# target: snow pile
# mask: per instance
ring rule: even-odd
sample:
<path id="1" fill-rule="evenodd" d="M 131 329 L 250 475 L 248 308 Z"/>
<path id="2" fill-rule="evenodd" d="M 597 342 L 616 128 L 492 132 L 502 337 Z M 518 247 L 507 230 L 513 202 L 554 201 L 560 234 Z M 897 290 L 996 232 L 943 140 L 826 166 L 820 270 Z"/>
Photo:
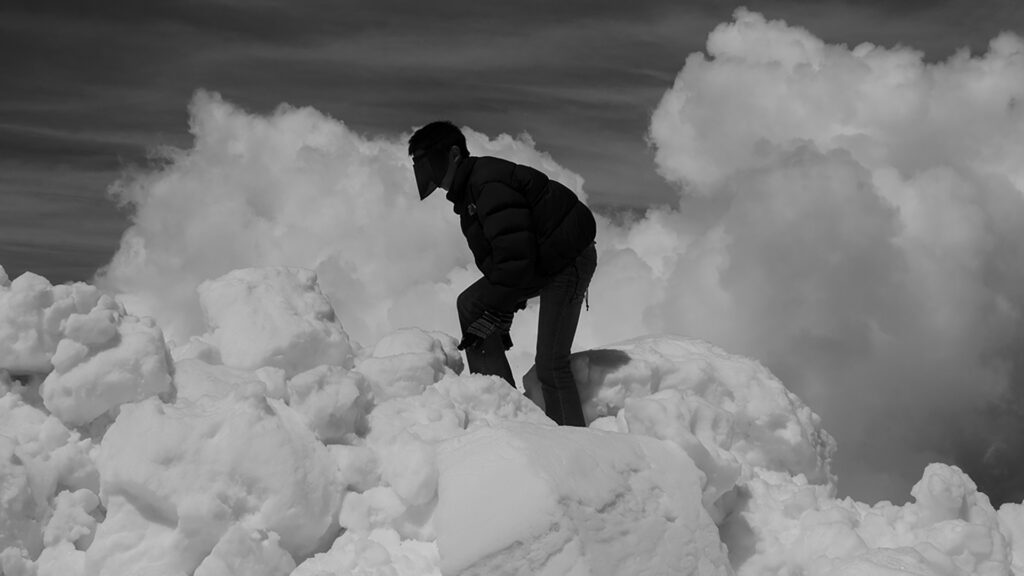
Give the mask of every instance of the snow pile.
<path id="1" fill-rule="evenodd" d="M 57 418 L 26 402 L 18 393 L 24 391 L 21 386 L 8 382 L 2 387 L 11 391 L 0 397 L 0 573 L 12 575 L 20 573 L 31 559 L 38 558 L 40 565 L 45 565 L 56 556 L 64 556 L 56 550 L 85 548 L 90 545 L 98 514 L 96 494 L 99 490 L 99 474 L 91 457 L 94 447 L 92 440 L 66 428 Z"/>
<path id="2" fill-rule="evenodd" d="M 161 331 L 150 318 L 140 319 L 125 314 L 123 308 L 108 296 L 102 296 L 88 314 L 70 314 L 63 325 L 64 336 L 51 359 L 54 368 L 43 383 L 41 390 L 46 408 L 69 426 L 82 426 L 122 404 L 169 392 L 171 380 L 168 370 L 168 354 Z"/>
<path id="3" fill-rule="evenodd" d="M 481 429 L 443 444 L 439 453 L 440 495 L 436 519 L 442 574 L 533 574 L 553 576 L 567 574 L 684 574 L 723 575 L 731 573 L 717 529 L 700 503 L 699 472 L 685 452 L 651 438 L 516 423 Z"/>
<path id="4" fill-rule="evenodd" d="M 30 273 L 23 274 L 11 282 L 0 266 L 0 368 L 16 373 L 48 373 L 52 367 L 50 360 L 63 336 L 61 325 L 72 313 L 84 314 L 93 309 L 100 297 L 100 292 L 95 287 L 82 283 L 54 286 L 43 277 Z"/>
<path id="5" fill-rule="evenodd" d="M 348 338 L 329 303 L 320 291 L 315 274 L 309 270 L 278 268 L 236 270 L 214 280 L 204 282 L 198 288 L 199 298 L 210 332 L 203 338 L 217 349 L 224 365 L 236 368 L 249 369 L 270 366 L 282 368 L 288 376 L 324 364 L 351 366 L 351 349 Z"/>
<path id="6" fill-rule="evenodd" d="M 101 574 L 129 574 L 145 565 L 156 574 L 193 573 L 218 546 L 256 555 L 255 560 L 270 556 L 275 564 L 286 565 L 315 551 L 336 529 L 335 517 L 342 493 L 335 480 L 335 466 L 326 447 L 319 442 L 300 417 L 280 400 L 238 395 L 221 399 L 185 400 L 170 406 L 154 398 L 124 408 L 105 436 L 95 460 L 101 477 L 100 496 L 108 513 L 86 555 L 86 570 Z"/>
<path id="7" fill-rule="evenodd" d="M 150 320 L 127 315 L 122 307 L 109 296 L 103 295 L 94 287 L 83 283 L 54 286 L 38 275 L 27 273 L 10 282 L 0 268 L 0 369 L 19 376 L 19 380 L 30 380 L 29 376 L 49 373 L 39 391 L 46 408 L 68 426 L 84 426 L 121 404 L 168 392 L 171 380 L 168 373 L 167 352 L 160 329 Z"/>
<path id="8" fill-rule="evenodd" d="M 915 503 L 869 505 L 837 499 L 830 461 L 835 445 L 819 418 L 758 363 L 695 340 L 669 336 L 642 338 L 574 355 L 573 367 L 586 403 L 591 429 L 557 428 L 529 398 L 498 378 L 463 374 L 463 362 L 450 335 L 408 328 L 382 338 L 372 348 L 352 345 L 312 273 L 291 268 L 242 269 L 203 286 L 208 332 L 171 351 L 174 364 L 159 373 L 172 376 L 171 393 L 121 397 L 122 390 L 147 390 L 148 371 L 137 369 L 165 352 L 159 330 L 149 321 L 129 317 L 110 297 L 98 296 L 86 309 L 68 314 L 52 331 L 56 342 L 42 400 L 63 386 L 84 392 L 70 407 L 43 401 L 32 394 L 32 381 L 16 381 L 0 370 L 0 568 L 5 576 L 106 576 L 123 574 L 321 576 L 342 573 L 380 576 L 472 575 L 472 574 L 690 574 L 1009 575 L 1021 563 L 1012 550 L 1024 539 L 1024 506 L 1003 506 L 998 513 L 959 469 L 931 465 L 913 492 Z M 94 424 L 78 432 L 60 419 Z M 87 351 L 76 364 L 64 349 Z"/>
<path id="9" fill-rule="evenodd" d="M 707 476 L 704 487 L 706 503 L 709 507 L 735 487 L 738 482 L 752 477 L 754 468 L 786 472 L 791 475 L 802 475 L 814 483 L 832 486 L 835 481 L 829 466 L 836 443 L 821 426 L 820 419 L 763 366 L 752 360 L 730 354 L 703 341 L 665 336 L 644 338 L 572 355 L 572 368 L 579 385 L 585 416 L 599 428 L 647 435 L 668 440 L 684 448 Z M 533 370 L 524 378 L 527 395 L 544 405 Z"/>
<path id="10" fill-rule="evenodd" d="M 1011 573 L 1013 522 L 1017 527 L 1024 518 L 1015 505 L 1004 506 L 997 515 L 985 495 L 977 492 L 975 484 L 956 467 L 932 463 L 910 493 L 916 501 L 901 507 L 884 502 L 871 506 L 850 500 L 835 500 L 824 487 L 809 485 L 803 479 L 770 472 L 761 473 L 748 484 L 749 500 L 741 511 L 723 529 L 740 576 L 785 573 L 798 573 L 810 576 L 839 574 L 850 575 L 1007 575 L 1020 572 L 1019 562 Z"/>

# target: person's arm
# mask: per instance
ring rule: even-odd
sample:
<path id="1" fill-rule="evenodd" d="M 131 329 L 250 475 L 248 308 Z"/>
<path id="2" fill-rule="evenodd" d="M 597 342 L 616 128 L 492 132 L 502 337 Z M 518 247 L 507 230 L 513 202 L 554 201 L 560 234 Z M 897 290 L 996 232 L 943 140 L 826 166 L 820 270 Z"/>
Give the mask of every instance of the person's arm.
<path id="1" fill-rule="evenodd" d="M 486 307 L 499 312 L 513 312 L 523 297 L 522 286 L 535 275 L 536 246 L 529 205 L 525 197 L 513 188 L 500 182 L 486 183 L 479 196 L 476 206 L 484 234 L 491 247 L 491 259 L 488 279 L 495 289 L 484 295 Z"/>

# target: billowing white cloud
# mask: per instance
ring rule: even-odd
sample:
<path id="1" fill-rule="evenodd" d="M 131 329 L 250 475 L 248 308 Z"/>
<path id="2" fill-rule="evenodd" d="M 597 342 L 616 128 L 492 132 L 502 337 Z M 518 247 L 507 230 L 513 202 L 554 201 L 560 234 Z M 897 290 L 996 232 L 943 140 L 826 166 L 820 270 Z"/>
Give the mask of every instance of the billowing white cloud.
<path id="1" fill-rule="evenodd" d="M 681 203 L 624 221 L 599 220 L 599 265 L 576 342 L 583 349 L 649 333 L 670 332 L 707 339 L 729 350 L 761 359 L 817 412 L 839 443 L 836 466 L 843 491 L 865 499 L 903 495 L 928 461 L 951 460 L 997 432 L 975 416 L 1013 389 L 1023 331 L 1018 328 L 1024 300 L 1024 163 L 1024 41 L 1010 33 L 998 37 L 985 55 L 960 54 L 932 65 L 910 48 L 830 46 L 807 31 L 742 10 L 708 37 L 707 55 L 692 54 L 653 115 L 649 134 L 660 174 L 681 186 Z M 403 135 L 365 136 L 310 108 L 281 107 L 268 116 L 249 114 L 209 93 L 199 92 L 191 104 L 193 148 L 170 152 L 163 167 L 132 175 L 115 192 L 135 209 L 134 223 L 99 282 L 121 293 L 130 312 L 152 314 L 179 343 L 204 330 L 195 287 L 236 268 L 291 265 L 315 270 L 346 331 L 365 347 L 397 327 L 411 326 L 457 334 L 455 297 L 478 276 L 449 205 L 440 194 L 419 202 Z M 535 165 L 582 194 L 582 178 L 561 167 L 526 136 L 491 138 L 467 129 L 470 151 Z M 534 305 L 516 317 L 513 366 L 522 375 L 531 363 L 537 311 Z"/>
<path id="2" fill-rule="evenodd" d="M 1021 387 L 1011 379 L 1019 356 L 1021 311 L 1024 306 L 1024 165 L 1017 160 L 1024 156 L 1024 41 L 1009 33 L 996 38 L 985 55 L 958 54 L 943 63 L 927 64 L 913 49 L 828 45 L 804 30 L 740 9 L 733 22 L 718 26 L 708 38 L 707 55 L 692 54 L 652 117 L 650 132 L 660 172 L 685 191 L 677 212 L 657 215 L 659 221 L 682 218 L 692 205 L 705 212 L 700 235 L 676 250 L 675 265 L 654 276 L 668 286 L 663 300 L 650 304 L 648 326 L 707 338 L 731 350 L 759 357 L 820 413 L 839 443 L 836 469 L 844 488 L 862 497 L 888 497 L 904 491 L 923 464 L 985 450 L 978 437 L 983 407 L 1020 397 Z"/>

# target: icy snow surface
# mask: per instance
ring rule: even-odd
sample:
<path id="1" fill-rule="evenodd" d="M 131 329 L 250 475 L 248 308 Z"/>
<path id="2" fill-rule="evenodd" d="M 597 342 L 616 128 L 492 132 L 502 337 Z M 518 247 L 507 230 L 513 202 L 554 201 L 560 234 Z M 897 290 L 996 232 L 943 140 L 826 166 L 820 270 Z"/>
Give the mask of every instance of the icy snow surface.
<path id="1" fill-rule="evenodd" d="M 592 575 L 1024 575 L 1024 563 L 1012 553 L 1024 545 L 1024 506 L 1009 504 L 996 511 L 965 474 L 941 463 L 928 466 L 906 506 L 837 499 L 829 461 L 837 447 L 816 415 L 760 364 L 700 341 L 673 336 L 647 337 L 575 354 L 573 363 L 590 429 L 557 428 L 529 398 L 498 378 L 467 375 L 452 336 L 408 327 L 364 349 L 351 341 L 308 270 L 271 268 L 234 271 L 199 288 L 208 323 L 206 335 L 168 350 L 153 321 L 132 317 L 111 299 L 83 284 L 55 287 L 33 274 L 0 283 L 0 530 L 0 570 L 5 575 L 323 576 L 341 574 L 392 576 L 499 574 Z M 526 388 L 536 398 L 536 381 L 527 377 Z"/>

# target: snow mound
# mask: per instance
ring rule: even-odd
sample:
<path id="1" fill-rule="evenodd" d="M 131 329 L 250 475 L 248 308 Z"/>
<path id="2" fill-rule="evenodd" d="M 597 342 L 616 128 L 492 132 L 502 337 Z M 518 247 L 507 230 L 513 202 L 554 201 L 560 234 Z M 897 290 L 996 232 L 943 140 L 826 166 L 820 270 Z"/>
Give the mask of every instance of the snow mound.
<path id="1" fill-rule="evenodd" d="M 288 404 L 300 414 L 308 426 L 323 443 L 331 444 L 353 441 L 366 433 L 366 416 L 370 409 L 372 401 L 369 388 L 361 374 L 335 366 L 319 366 L 295 376 L 287 382 Z"/>
<path id="2" fill-rule="evenodd" d="M 93 446 L 91 439 L 82 439 L 78 433 L 67 429 L 58 419 L 27 403 L 16 393 L 8 393 L 0 397 L 0 552 L 9 549 L 5 560 L 0 560 L 0 567 L 11 564 L 5 573 L 14 574 L 15 558 L 35 558 L 48 547 L 64 542 L 86 546 L 90 543 L 95 521 L 72 518 L 70 510 L 72 502 L 81 502 L 87 516 L 93 509 L 86 505 L 99 490 L 99 474 L 90 456 Z"/>
<path id="3" fill-rule="evenodd" d="M 436 546 L 432 543 L 413 540 L 403 540 L 397 532 L 387 529 L 379 529 L 367 534 L 346 533 L 336 540 L 329 551 L 309 559 L 292 572 L 291 576 L 335 576 L 341 574 L 349 574 L 363 576 L 440 576 L 438 552 Z"/>
<path id="4" fill-rule="evenodd" d="M 1024 505 L 1006 505 L 997 512 L 962 471 L 946 465 L 929 465 L 906 506 L 837 500 L 829 461 L 836 446 L 813 413 L 761 365 L 700 341 L 674 337 L 650 337 L 573 355 L 573 367 L 591 424 L 589 429 L 555 427 L 538 405 L 499 378 L 462 374 L 464 366 L 452 336 L 410 328 L 388 335 L 371 348 L 352 346 L 309 271 L 274 268 L 239 270 L 202 286 L 212 332 L 167 352 L 159 328 L 84 285 L 57 288 L 29 275 L 10 283 L 0 274 L 1 313 L 13 319 L 0 339 L 8 362 L 0 371 L 0 572 L 5 576 L 197 575 L 332 576 L 339 573 L 384 576 L 503 574 L 739 574 L 1008 576 L 1023 573 Z M 526 379 L 527 391 L 539 402 L 535 380 Z"/>
<path id="5" fill-rule="evenodd" d="M 836 443 L 821 426 L 820 418 L 756 360 L 728 353 L 704 341 L 668 335 L 646 337 L 574 354 L 572 365 L 588 422 L 608 416 L 617 416 L 620 424 L 598 423 L 599 427 L 618 427 L 628 432 L 640 426 L 650 434 L 665 438 L 681 436 L 685 430 L 668 430 L 664 426 L 683 426 L 713 454 L 725 451 L 735 456 L 747 474 L 754 468 L 784 471 L 792 475 L 804 474 L 811 482 L 825 484 L 835 483 L 829 465 Z M 542 405 L 539 384 L 532 368 L 524 380 L 528 396 Z M 664 406 L 670 418 L 660 417 L 650 410 L 651 401 Z"/>
<path id="6" fill-rule="evenodd" d="M 700 503 L 699 472 L 685 453 L 669 444 L 643 437 L 511 422 L 502 426 L 484 427 L 444 443 L 439 450 L 439 501 L 436 516 L 437 542 L 443 574 L 515 574 L 560 575 L 673 574 L 715 575 L 731 573 L 717 529 Z"/>
<path id="7" fill-rule="evenodd" d="M 836 443 L 821 426 L 820 419 L 763 366 L 753 360 L 728 353 L 704 341 L 673 336 L 641 338 L 572 355 L 572 366 L 587 418 L 593 428 L 650 436 L 672 442 L 685 450 L 701 470 L 704 504 L 718 522 L 731 510 L 735 487 L 758 469 L 775 470 L 806 477 L 813 483 L 835 486 L 829 465 Z M 533 368 L 524 379 L 526 394 L 542 407 L 544 401 Z"/>
<path id="8" fill-rule="evenodd" d="M 82 426 L 122 404 L 170 392 L 171 377 L 168 372 L 168 354 L 161 331 L 150 318 L 140 319 L 126 314 L 120 304 L 104 294 L 87 314 L 71 313 L 62 324 L 64 337 L 58 344 L 52 359 L 53 370 L 42 384 L 41 392 L 46 408 L 69 426 Z"/>
<path id="9" fill-rule="evenodd" d="M 931 463 L 911 492 L 915 501 L 900 507 L 884 502 L 871 506 L 849 500 L 836 500 L 826 487 L 808 484 L 802 476 L 795 477 L 776 472 L 762 471 L 748 483 L 749 498 L 722 532 L 739 576 L 783 573 L 797 573 L 809 576 L 845 575 L 988 576 L 1009 576 L 1012 542 L 1004 534 L 1001 520 L 1018 521 L 1008 509 L 1005 515 L 994 510 L 985 495 L 978 492 L 974 483 L 957 467 Z"/>
<path id="10" fill-rule="evenodd" d="M 452 336 L 435 332 L 428 332 L 415 328 L 407 328 L 395 332 L 382 338 L 376 345 L 370 355 L 357 361 L 356 370 L 364 375 L 378 401 L 420 394 L 429 386 L 447 375 L 462 373 L 463 367 L 461 354 L 457 349 L 457 343 Z"/>
<path id="11" fill-rule="evenodd" d="M 202 338 L 218 349 L 223 365 L 249 370 L 271 365 L 283 369 L 288 376 L 325 364 L 352 367 L 352 350 L 349 340 L 330 303 L 319 290 L 316 274 L 309 270 L 279 267 L 239 269 L 214 280 L 203 282 L 198 288 L 200 303 L 211 332 Z"/>
<path id="12" fill-rule="evenodd" d="M 204 398 L 222 399 L 232 395 L 253 396 L 281 399 L 287 398 L 288 393 L 284 371 L 278 368 L 266 367 L 253 370 L 237 369 L 215 364 L 211 364 L 196 358 L 187 358 L 174 361 L 174 371 L 173 382 L 178 400 L 198 401 Z"/>
<path id="13" fill-rule="evenodd" d="M 92 310 L 100 298 L 99 289 L 83 283 L 53 286 L 44 277 L 31 273 L 25 273 L 11 282 L 0 267 L 0 368 L 15 373 L 48 373 L 52 368 L 50 360 L 63 336 L 62 324 L 72 314 L 84 314 Z"/>
<path id="14" fill-rule="evenodd" d="M 232 396 L 167 406 L 155 398 L 124 407 L 104 438 L 96 459 L 101 478 L 100 495 L 108 513 L 87 553 L 87 568 L 99 574 L 128 574 L 145 566 L 149 573 L 192 573 L 216 547 L 245 550 L 257 557 L 272 556 L 277 564 L 288 564 L 276 547 L 299 559 L 309 556 L 331 532 L 342 491 L 335 480 L 335 465 L 328 452 L 305 425 L 300 416 L 279 400 L 253 397 Z M 241 535 L 231 530 L 236 524 L 245 529 Z"/>

